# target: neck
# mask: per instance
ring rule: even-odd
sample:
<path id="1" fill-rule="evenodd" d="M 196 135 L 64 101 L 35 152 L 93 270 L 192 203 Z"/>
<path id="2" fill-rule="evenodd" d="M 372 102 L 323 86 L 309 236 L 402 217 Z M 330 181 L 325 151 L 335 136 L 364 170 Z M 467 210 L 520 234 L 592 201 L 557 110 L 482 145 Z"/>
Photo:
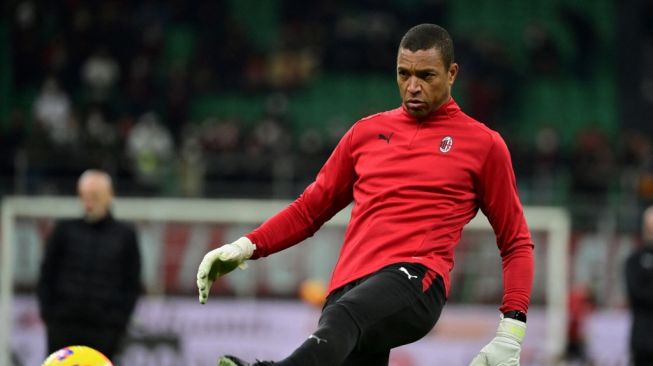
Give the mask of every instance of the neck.
<path id="1" fill-rule="evenodd" d="M 84 216 L 85 221 L 92 224 L 97 223 L 99 223 L 106 220 L 110 217 L 110 213 L 108 212 L 104 213 L 106 214 L 96 216 L 90 215 L 88 215 L 88 214 Z"/>

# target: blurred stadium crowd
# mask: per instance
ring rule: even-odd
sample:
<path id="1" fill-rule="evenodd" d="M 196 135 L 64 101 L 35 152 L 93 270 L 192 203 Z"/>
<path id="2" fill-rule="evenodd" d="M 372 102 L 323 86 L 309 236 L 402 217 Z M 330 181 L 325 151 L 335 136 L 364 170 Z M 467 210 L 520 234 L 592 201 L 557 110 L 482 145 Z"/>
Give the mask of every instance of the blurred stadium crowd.
<path id="1" fill-rule="evenodd" d="M 619 127 L 616 41 L 618 27 L 612 2 L 536 1 L 529 5 L 507 1 L 512 7 L 493 6 L 491 2 L 424 0 L 299 1 L 295 0 L 253 1 L 86 1 L 62 0 L 57 1 L 8 1 L 3 4 L 0 33 L 3 52 L 0 113 L 0 194 L 71 194 L 78 174 L 88 167 L 104 168 L 115 176 L 120 195 L 147 196 L 292 198 L 311 180 L 347 126 L 366 114 L 399 106 L 393 74 L 398 38 L 408 27 L 421 22 L 439 23 L 450 29 L 457 47 L 456 54 L 462 70 L 454 94 L 467 113 L 502 132 L 511 148 L 524 203 L 566 205 L 576 213 L 576 226 L 591 228 L 609 211 L 630 230 L 636 226 L 640 207 L 653 201 L 653 153 L 650 134 Z M 632 21 L 652 25 L 650 10 Z"/>

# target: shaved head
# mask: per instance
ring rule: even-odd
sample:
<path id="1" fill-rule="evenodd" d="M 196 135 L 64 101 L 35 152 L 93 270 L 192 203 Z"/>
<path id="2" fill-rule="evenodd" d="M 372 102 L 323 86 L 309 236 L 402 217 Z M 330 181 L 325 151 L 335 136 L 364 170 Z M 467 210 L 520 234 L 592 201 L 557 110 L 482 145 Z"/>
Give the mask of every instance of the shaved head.
<path id="1" fill-rule="evenodd" d="M 78 194 L 83 206 L 86 220 L 90 222 L 96 222 L 106 217 L 109 212 L 113 197 L 113 192 L 112 181 L 110 177 L 106 172 L 99 170 L 86 170 L 80 177 L 78 181 Z"/>

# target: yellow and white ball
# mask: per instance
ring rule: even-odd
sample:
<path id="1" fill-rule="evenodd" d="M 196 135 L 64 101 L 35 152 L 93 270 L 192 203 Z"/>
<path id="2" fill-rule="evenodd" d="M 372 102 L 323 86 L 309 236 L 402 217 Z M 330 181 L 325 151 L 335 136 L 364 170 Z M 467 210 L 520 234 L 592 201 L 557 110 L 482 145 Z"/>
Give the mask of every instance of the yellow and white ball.
<path id="1" fill-rule="evenodd" d="M 56 351 L 46 358 L 42 365 L 43 366 L 113 366 L 110 360 L 100 352 L 87 346 L 76 345 L 74 346 L 69 346 Z"/>

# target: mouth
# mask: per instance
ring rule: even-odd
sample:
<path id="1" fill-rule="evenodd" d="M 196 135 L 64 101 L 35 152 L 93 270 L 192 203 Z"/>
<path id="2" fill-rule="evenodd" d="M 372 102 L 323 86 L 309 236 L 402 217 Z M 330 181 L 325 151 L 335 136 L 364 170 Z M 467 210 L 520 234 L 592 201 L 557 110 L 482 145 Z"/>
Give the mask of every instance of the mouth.
<path id="1" fill-rule="evenodd" d="M 426 103 L 420 100 L 416 99 L 410 99 L 405 102 L 406 107 L 410 109 L 421 109 L 425 107 L 426 105 Z"/>

